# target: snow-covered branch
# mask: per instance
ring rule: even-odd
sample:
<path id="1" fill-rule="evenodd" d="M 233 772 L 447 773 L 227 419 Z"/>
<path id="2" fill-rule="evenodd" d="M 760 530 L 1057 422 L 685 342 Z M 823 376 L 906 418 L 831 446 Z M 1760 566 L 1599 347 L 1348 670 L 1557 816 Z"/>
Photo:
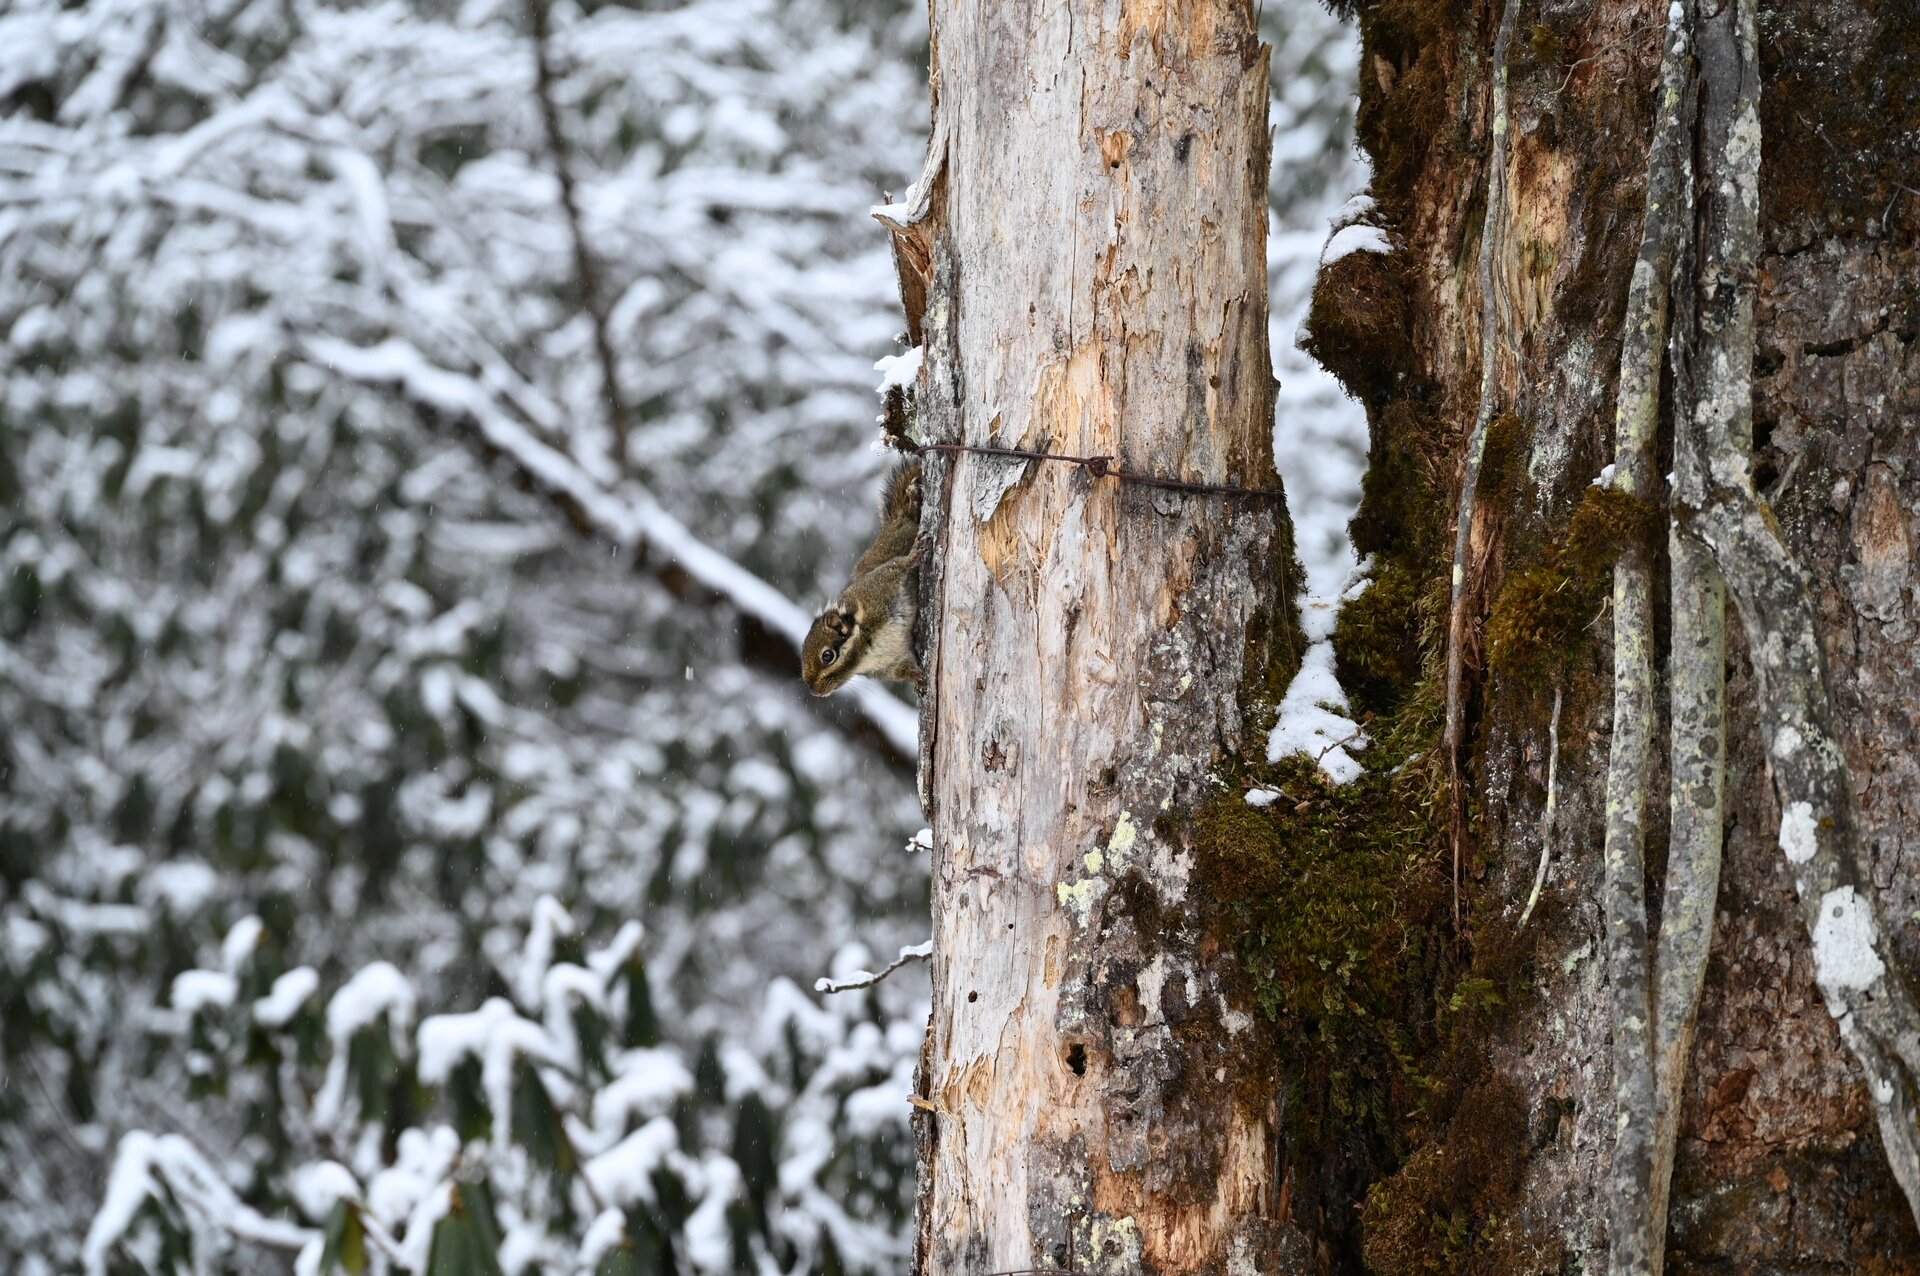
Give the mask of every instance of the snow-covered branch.
<path id="1" fill-rule="evenodd" d="M 899 970 L 915 962 L 929 960 L 932 954 L 932 941 L 928 940 L 919 944 L 901 947 L 895 960 L 877 972 L 860 970 L 843 977 L 817 979 L 814 986 L 817 993 L 832 994 L 872 987 Z"/>
<path id="2" fill-rule="evenodd" d="M 489 457 L 506 463 L 520 480 L 561 509 L 578 533 L 606 541 L 633 558 L 680 599 L 724 606 L 736 612 L 748 626 L 771 639 L 782 660 L 761 661 L 776 673 L 789 675 L 798 689 L 799 649 L 811 617 L 774 588 L 698 538 L 646 491 L 631 483 L 610 491 L 567 454 L 541 439 L 501 408 L 497 399 L 471 376 L 434 366 L 411 344 L 396 338 L 368 348 L 325 336 L 308 336 L 301 344 L 318 365 L 363 382 L 390 385 L 420 406 L 470 432 Z M 903 760 L 917 756 L 917 718 L 913 711 L 875 685 L 866 682 L 849 689 L 874 738 Z M 750 658 L 757 652 L 751 631 L 743 649 Z"/>

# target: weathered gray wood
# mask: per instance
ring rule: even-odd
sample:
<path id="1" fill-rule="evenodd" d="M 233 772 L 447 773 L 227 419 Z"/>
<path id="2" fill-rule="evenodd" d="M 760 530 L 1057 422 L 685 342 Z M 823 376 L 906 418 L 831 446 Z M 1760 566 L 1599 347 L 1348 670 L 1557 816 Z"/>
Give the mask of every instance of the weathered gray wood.
<path id="1" fill-rule="evenodd" d="M 1201 922 L 1178 818 L 1211 792 L 1218 759 L 1242 746 L 1243 681 L 1292 640 L 1281 510 L 1121 485 L 1064 465 L 1034 465 L 1001 495 L 1001 473 L 980 457 L 940 461 L 929 665 L 926 791 L 934 826 L 934 1006 L 923 1084 L 923 1191 L 918 1270 L 940 1274 L 1073 1265 L 1075 1272 L 1279 1271 L 1270 1100 L 1256 1088 L 1220 1083 L 1248 1021 L 1228 1009 Z M 1266 334 L 1267 72 L 1250 4 L 1229 0 L 976 6 L 936 0 L 931 9 L 935 153 L 895 238 L 912 325 L 926 344 L 920 413 L 927 438 L 1116 456 L 1129 470 L 1271 487 L 1272 376 Z"/>
<path id="2" fill-rule="evenodd" d="M 1644 827 L 1652 780 L 1655 707 L 1653 702 L 1654 632 L 1651 547 L 1635 537 L 1622 548 L 1613 577 L 1613 719 L 1606 792 L 1602 897 L 1611 1025 L 1616 1123 L 1608 1193 L 1609 1271 L 1617 1276 L 1640 1276 L 1658 1268 L 1662 1234 L 1655 1229 L 1656 1085 L 1648 916 L 1645 894 Z M 1686 224 L 1681 149 L 1690 132 L 1690 0 L 1673 0 L 1664 34 L 1660 79 L 1648 151 L 1645 205 L 1639 249 L 1628 290 L 1616 400 L 1613 486 L 1643 502 L 1657 503 L 1662 495 L 1657 459 L 1662 377 L 1673 269 Z"/>
<path id="3" fill-rule="evenodd" d="M 1726 737 L 1726 671 L 1725 590 L 1709 554 L 1668 516 L 1670 633 L 1667 676 L 1669 737 L 1669 849 L 1653 968 L 1654 1064 L 1656 1095 L 1651 1195 L 1654 1276 L 1664 1271 L 1673 1172 L 1698 1014 L 1711 948 L 1722 866 Z M 1670 288 L 1669 355 L 1673 429 L 1682 428 L 1693 408 L 1694 285 L 1697 255 L 1687 233 L 1673 263 Z M 1681 146 L 1678 224 L 1690 229 L 1696 221 L 1692 135 Z M 1698 112 L 1698 78 L 1690 73 L 1684 112 L 1693 134 Z M 1685 453 L 1675 457 L 1675 472 L 1687 470 L 1694 462 Z"/>

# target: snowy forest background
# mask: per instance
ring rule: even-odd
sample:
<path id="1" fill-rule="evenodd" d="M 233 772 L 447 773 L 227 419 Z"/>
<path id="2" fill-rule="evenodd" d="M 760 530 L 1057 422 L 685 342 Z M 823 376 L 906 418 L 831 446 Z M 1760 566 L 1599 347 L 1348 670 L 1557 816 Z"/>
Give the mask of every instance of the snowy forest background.
<path id="1" fill-rule="evenodd" d="M 898 352 L 899 308 L 884 234 L 866 213 L 917 173 L 927 117 L 925 12 L 909 0 L 385 0 L 10 0 L 0 7 L 0 1157 L 0 1272 L 897 1273 L 908 1253 L 914 1165 L 906 1102 L 927 1008 L 918 966 L 870 991 L 817 995 L 814 978 L 873 966 L 927 936 L 927 873 L 910 773 L 873 740 L 910 722 L 903 705 L 813 703 L 767 637 L 835 589 L 873 524 L 876 359 Z M 1332 214 L 1366 179 L 1350 145 L 1355 43 L 1315 0 L 1267 0 L 1263 20 L 1274 50 L 1273 302 L 1280 455 L 1314 592 L 1338 595 L 1365 447 L 1360 414 L 1293 344 Z"/>

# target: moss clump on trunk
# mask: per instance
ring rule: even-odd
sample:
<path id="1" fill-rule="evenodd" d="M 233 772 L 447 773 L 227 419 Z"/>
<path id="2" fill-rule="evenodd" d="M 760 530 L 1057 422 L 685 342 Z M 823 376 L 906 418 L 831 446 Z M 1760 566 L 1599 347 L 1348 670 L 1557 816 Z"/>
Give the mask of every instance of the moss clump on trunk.
<path id="1" fill-rule="evenodd" d="M 1354 707 L 1363 714 L 1382 715 L 1394 712 L 1417 681 L 1425 657 L 1420 640 L 1424 582 L 1404 563 L 1393 561 L 1375 571 L 1363 593 L 1343 604 L 1333 641 L 1338 676 Z"/>
<path id="2" fill-rule="evenodd" d="M 1374 722 L 1368 771 L 1348 786 L 1328 786 L 1305 757 L 1253 768 L 1195 813 L 1187 830 L 1213 934 L 1240 959 L 1246 996 L 1269 1024 L 1267 1051 L 1240 1053 L 1278 1071 L 1283 1091 L 1281 1132 L 1296 1221 L 1324 1247 L 1329 1271 L 1403 1274 L 1548 1270 L 1551 1246 L 1505 1219 L 1528 1161 L 1527 1108 L 1509 1084 L 1492 1073 L 1481 1045 L 1527 993 L 1538 927 L 1516 934 L 1497 899 L 1473 909 L 1471 959 L 1451 932 L 1446 860 L 1448 811 L 1432 660 L 1397 713 Z M 1260 784 L 1281 795 L 1264 808 L 1247 804 L 1241 789 Z"/>
<path id="3" fill-rule="evenodd" d="M 1300 347 L 1331 371 L 1354 396 L 1370 406 L 1386 403 L 1406 378 L 1412 361 L 1408 293 L 1399 254 L 1353 253 L 1324 268 L 1317 281 Z"/>
<path id="4" fill-rule="evenodd" d="M 1232 788 L 1195 811 L 1190 833 L 1210 926 L 1220 943 L 1238 956 L 1247 997 L 1270 1025 L 1270 1054 L 1284 1088 L 1281 1131 L 1292 1176 L 1295 1220 L 1329 1248 L 1335 1270 L 1352 1270 L 1360 1261 L 1356 1208 L 1370 1184 L 1394 1169 L 1406 1152 L 1399 1131 L 1427 1101 L 1428 1083 L 1416 1061 L 1434 1055 L 1436 1011 L 1454 963 L 1444 924 L 1448 892 L 1435 855 L 1445 831 L 1444 777 L 1429 743 L 1438 733 L 1436 706 L 1430 696 L 1415 699 L 1393 722 L 1380 723 L 1368 773 L 1348 786 L 1329 787 L 1305 757 L 1251 768 Z M 1246 803 L 1239 782 L 1261 783 L 1282 795 L 1263 809 Z"/>
<path id="5" fill-rule="evenodd" d="M 1380 188 L 1396 192 L 1410 185 L 1431 159 L 1435 146 L 1455 143 L 1451 106 L 1453 76 L 1459 50 L 1459 34 L 1469 15 L 1461 0 L 1378 0 L 1373 4 L 1353 3 L 1345 7 L 1363 14 L 1363 76 L 1371 82 L 1364 85 L 1356 124 L 1360 141 L 1372 157 Z"/>
<path id="6" fill-rule="evenodd" d="M 1660 512 L 1646 501 L 1612 487 L 1590 487 L 1572 517 L 1565 539 L 1547 551 L 1542 564 L 1509 573 L 1487 623 L 1487 644 L 1494 676 L 1535 688 L 1545 686 L 1571 653 L 1581 648 L 1606 599 L 1612 565 L 1628 544 L 1649 542 L 1662 523 Z"/>
<path id="7" fill-rule="evenodd" d="M 1510 1215 L 1520 1200 L 1529 1137 L 1526 1095 L 1510 1080 L 1494 1076 L 1465 1090 L 1447 1123 L 1444 1136 L 1423 1146 L 1396 1175 L 1375 1185 L 1363 1208 L 1364 1255 L 1368 1269 L 1380 1276 L 1517 1276 L 1521 1273 L 1557 1271 L 1561 1247 L 1515 1226 Z"/>

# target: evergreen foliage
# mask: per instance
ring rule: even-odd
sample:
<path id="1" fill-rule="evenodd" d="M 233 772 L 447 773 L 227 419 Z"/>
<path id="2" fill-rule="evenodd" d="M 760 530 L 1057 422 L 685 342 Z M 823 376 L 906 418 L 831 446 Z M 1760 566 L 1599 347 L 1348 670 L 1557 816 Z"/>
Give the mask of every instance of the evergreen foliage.
<path id="1" fill-rule="evenodd" d="M 799 989 L 925 937 L 925 863 L 899 848 L 921 821 L 904 776 L 809 705 L 797 679 L 762 667 L 736 614 L 679 599 L 651 567 L 576 534 L 577 512 L 526 480 L 557 457 L 612 510 L 653 502 L 725 561 L 810 605 L 853 559 L 886 460 L 871 449 L 873 359 L 894 352 L 900 313 L 884 237 L 863 214 L 915 174 L 924 124 L 925 20 L 914 0 L 641 0 L 552 4 L 547 55 L 563 155 L 544 126 L 531 13 L 519 0 L 16 0 L 0 11 L 0 1155 L 0 1270 L 19 1273 L 460 1272 L 897 1272 L 905 1261 L 914 1188 L 906 1100 L 926 1007 L 915 975 L 823 1001 Z M 1309 0 L 1267 12 L 1275 53 L 1275 314 L 1305 305 L 1329 208 L 1362 179 L 1346 149 L 1352 38 Z M 1284 316 L 1274 334 L 1290 491 L 1357 484 L 1351 408 L 1296 350 Z M 605 316 L 629 433 L 617 451 L 588 293 Z M 583 280 L 561 189 L 566 164 L 594 279 Z M 1314 528 L 1321 556 L 1342 545 L 1339 514 Z"/>

